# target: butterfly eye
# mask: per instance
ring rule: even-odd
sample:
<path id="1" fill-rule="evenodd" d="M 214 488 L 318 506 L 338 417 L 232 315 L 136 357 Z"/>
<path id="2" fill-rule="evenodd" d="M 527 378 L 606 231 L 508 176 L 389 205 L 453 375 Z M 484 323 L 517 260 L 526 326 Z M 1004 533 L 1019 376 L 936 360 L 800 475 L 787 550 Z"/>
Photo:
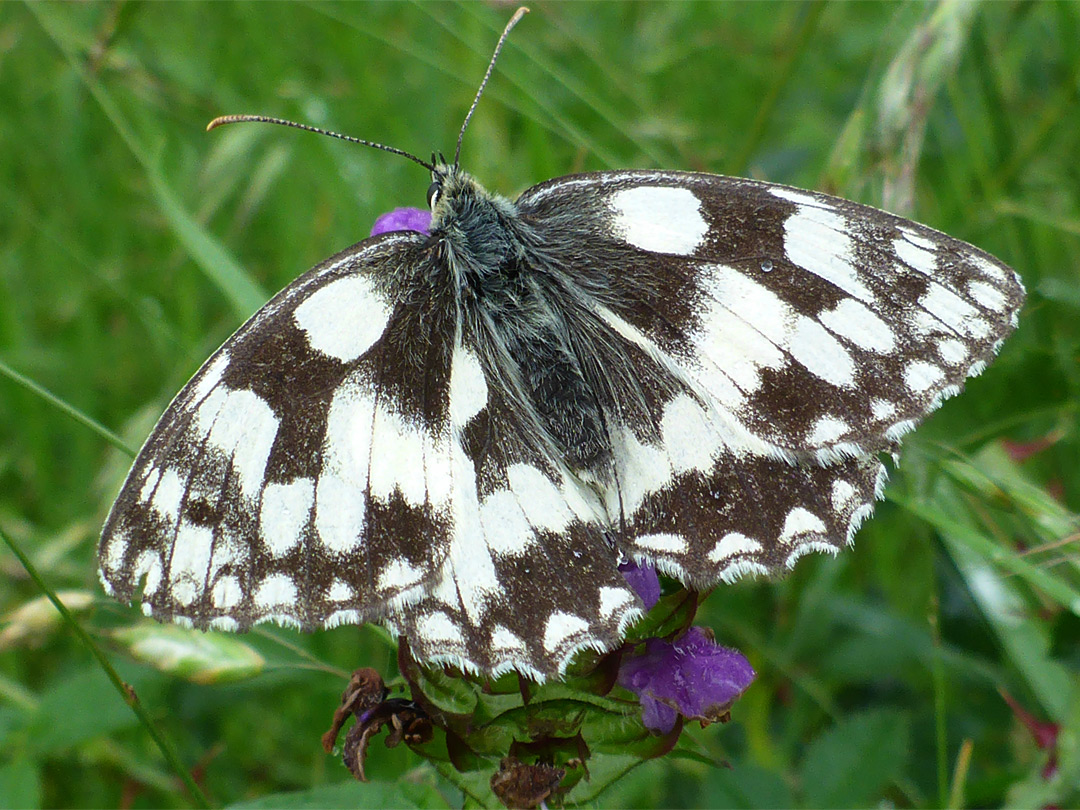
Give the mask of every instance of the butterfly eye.
<path id="1" fill-rule="evenodd" d="M 441 188 L 441 182 L 437 180 L 432 182 L 427 191 L 427 200 L 429 207 L 433 209 L 437 201 Z"/>

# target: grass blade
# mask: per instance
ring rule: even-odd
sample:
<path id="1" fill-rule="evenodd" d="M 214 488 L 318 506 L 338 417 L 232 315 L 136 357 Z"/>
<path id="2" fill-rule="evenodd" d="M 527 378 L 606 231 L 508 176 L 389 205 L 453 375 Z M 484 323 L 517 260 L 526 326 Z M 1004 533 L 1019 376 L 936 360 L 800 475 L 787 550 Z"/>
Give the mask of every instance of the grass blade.
<path id="1" fill-rule="evenodd" d="M 42 578 L 33 564 L 13 539 L 0 528 L 0 537 L 18 559 L 31 578 L 61 614 L 65 622 L 88 648 L 115 687 L 122 700 L 129 705 L 151 737 L 165 759 L 200 807 L 207 808 L 211 807 L 209 800 L 194 780 L 170 742 L 155 726 L 133 689 L 123 682 L 103 652 Z"/>

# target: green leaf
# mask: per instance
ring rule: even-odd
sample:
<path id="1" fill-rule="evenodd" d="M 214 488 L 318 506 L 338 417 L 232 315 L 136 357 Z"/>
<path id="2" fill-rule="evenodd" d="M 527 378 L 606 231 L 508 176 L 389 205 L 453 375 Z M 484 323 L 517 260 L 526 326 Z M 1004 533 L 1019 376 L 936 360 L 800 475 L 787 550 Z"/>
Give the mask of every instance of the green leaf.
<path id="1" fill-rule="evenodd" d="M 433 668 L 419 670 L 418 683 L 423 693 L 437 708 L 452 714 L 472 714 L 477 704 L 477 692 L 471 683 L 463 679 L 448 676 L 443 671 Z"/>
<path id="2" fill-rule="evenodd" d="M 588 763 L 590 778 L 579 782 L 568 795 L 568 804 L 590 806 L 602 792 L 610 786 L 616 785 L 625 774 L 642 764 L 642 760 L 635 756 L 611 754 L 607 755 L 593 756 Z"/>
<path id="3" fill-rule="evenodd" d="M 961 458 L 941 461 L 942 467 L 957 479 L 979 492 L 986 499 L 1006 497 L 1011 508 L 1019 511 L 1029 517 L 1032 525 L 1046 542 L 1055 542 L 1077 530 L 1078 526 L 1077 516 L 1066 508 L 1042 486 L 1035 482 L 1018 463 L 1011 459 L 1000 442 L 994 442 L 983 448 L 968 462 Z"/>
<path id="4" fill-rule="evenodd" d="M 354 780 L 319 787 L 307 790 L 273 794 L 256 799 L 228 805 L 227 810 L 272 810 L 276 808 L 283 810 L 361 810 L 365 808 L 448 808 L 448 802 L 433 785 L 408 781 L 359 783 Z"/>
<path id="5" fill-rule="evenodd" d="M 219 684 L 249 679 L 265 669 L 265 659 L 246 643 L 234 637 L 218 633 L 210 634 L 173 625 L 140 624 L 112 631 L 112 638 L 125 646 L 131 655 L 161 671 L 199 684 Z"/>
<path id="6" fill-rule="evenodd" d="M 1059 777 L 1071 793 L 1072 801 L 1061 800 L 1063 805 L 1071 804 L 1077 806 L 1076 800 L 1080 794 L 1080 684 L 1075 682 L 1070 696 L 1068 716 L 1059 731 L 1057 742 L 1058 765 Z"/>
<path id="7" fill-rule="evenodd" d="M 777 774 L 746 761 L 727 768 L 711 768 L 702 783 L 701 807 L 732 808 L 789 808 L 795 806 L 795 801 L 789 788 Z"/>
<path id="8" fill-rule="evenodd" d="M 50 753 L 67 750 L 87 740 L 138 725 L 140 720 L 121 699 L 106 675 L 94 665 L 86 664 L 82 670 L 65 675 L 41 694 L 40 702 L 27 727 L 31 747 L 36 751 Z M 161 684 L 147 678 L 145 673 L 117 667 L 126 683 L 136 690 L 141 700 L 148 705 L 156 705 Z"/>
<path id="9" fill-rule="evenodd" d="M 0 765 L 0 810 L 11 808 L 29 809 L 41 807 L 42 798 L 41 791 L 41 772 L 37 762 L 27 757 L 18 757 L 11 761 Z"/>
<path id="10" fill-rule="evenodd" d="M 692 622 L 694 613 L 699 603 L 698 595 L 682 588 L 660 599 L 642 620 L 632 626 L 627 633 L 627 642 L 638 641 L 656 637 L 664 637 L 686 627 Z"/>
<path id="11" fill-rule="evenodd" d="M 57 627 L 61 624 L 62 619 L 61 615 L 47 596 L 41 596 L 27 602 L 4 617 L 5 625 L 0 634 L 0 650 L 24 642 L 39 643 Z M 58 591 L 57 596 L 72 614 L 86 611 L 93 603 L 94 595 L 86 591 L 72 591 Z"/>
<path id="12" fill-rule="evenodd" d="M 977 524 L 955 486 L 943 480 L 935 492 L 933 508 L 950 517 L 947 522 L 939 524 L 939 530 L 975 602 L 1046 711 L 1055 722 L 1062 722 L 1067 714 L 1067 700 L 1076 676 L 1053 657 L 1050 650 L 1050 627 L 1029 611 L 1022 591 L 1015 580 L 1006 576 L 989 562 L 982 550 L 985 545 L 994 545 Z M 999 549 L 1001 561 L 1013 559 L 1015 555 L 1006 555 L 1004 549 Z M 1040 571 L 1037 576 L 1053 578 L 1052 574 Z M 1060 581 L 1063 590 L 1072 586 Z"/>
<path id="13" fill-rule="evenodd" d="M 898 711 L 878 710 L 846 717 L 811 742 L 801 763 L 800 778 L 807 805 L 814 807 L 858 807 L 878 803 L 882 791 L 894 777 L 903 771 L 908 755 L 909 731 L 907 717 Z"/>

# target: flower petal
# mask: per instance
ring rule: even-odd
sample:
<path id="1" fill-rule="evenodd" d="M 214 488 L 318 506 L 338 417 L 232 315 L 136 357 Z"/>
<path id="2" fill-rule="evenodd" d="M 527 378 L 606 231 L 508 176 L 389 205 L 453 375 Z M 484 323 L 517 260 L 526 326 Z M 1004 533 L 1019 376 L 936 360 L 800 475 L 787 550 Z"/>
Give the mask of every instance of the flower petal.
<path id="1" fill-rule="evenodd" d="M 751 683 L 755 674 L 747 659 L 736 650 L 717 646 L 705 628 L 692 627 L 677 640 L 649 639 L 642 654 L 625 658 L 619 672 L 619 684 L 640 695 L 643 723 L 658 734 L 670 731 L 678 714 L 707 723 L 723 719 L 731 705 Z"/>
<path id="2" fill-rule="evenodd" d="M 413 207 L 396 208 L 378 217 L 372 227 L 371 236 L 374 236 L 393 231 L 409 230 L 418 231 L 426 234 L 430 232 L 431 212 L 427 210 Z"/>
<path id="3" fill-rule="evenodd" d="M 631 561 L 618 566 L 619 570 L 644 603 L 646 610 L 650 610 L 659 600 L 661 591 L 659 580 L 655 569 L 651 564 L 645 563 L 640 566 Z"/>

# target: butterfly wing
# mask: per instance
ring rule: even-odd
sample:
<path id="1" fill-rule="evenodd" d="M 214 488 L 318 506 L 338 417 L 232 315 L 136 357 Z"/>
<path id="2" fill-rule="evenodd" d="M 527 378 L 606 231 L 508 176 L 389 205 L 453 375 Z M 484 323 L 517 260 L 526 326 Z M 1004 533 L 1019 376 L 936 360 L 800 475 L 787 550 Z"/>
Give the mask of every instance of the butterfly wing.
<path id="1" fill-rule="evenodd" d="M 783 571 L 809 550 L 837 551 L 871 511 L 885 477 L 877 452 L 894 449 L 900 437 L 985 365 L 1014 326 L 1024 292 L 1014 272 L 986 253 L 924 226 L 848 201 L 771 184 L 699 174 L 631 171 L 562 177 L 526 191 L 516 204 L 536 243 L 544 246 L 545 262 L 567 278 L 568 298 L 578 298 L 610 332 L 580 341 L 582 351 L 594 354 L 594 386 L 608 389 L 607 412 L 615 482 L 606 499 L 621 545 L 635 557 L 648 559 L 689 584 L 705 586 L 749 572 Z"/>
<path id="2" fill-rule="evenodd" d="M 830 196 L 762 182 L 691 173 L 629 171 L 568 176 L 531 188 L 517 201 L 523 217 L 539 230 L 538 240 L 548 242 L 544 229 L 558 230 L 551 257 L 603 304 L 603 313 L 616 329 L 669 359 L 755 437 L 798 458 L 814 455 L 824 459 L 885 449 L 988 362 L 1015 325 L 1024 290 L 1013 270 L 979 249 L 927 227 L 876 209 Z"/>
<path id="3" fill-rule="evenodd" d="M 448 370 L 454 330 L 453 308 L 435 294 L 419 302 L 404 298 L 402 281 L 428 261 L 424 235 L 401 231 L 362 242 L 304 274 L 275 297 L 218 350 L 175 398 L 142 448 L 106 522 L 99 551 L 101 576 L 107 590 L 127 602 L 141 595 L 144 612 L 160 619 L 235 630 L 269 619 L 306 628 L 379 618 L 392 606 L 414 599 L 433 581 L 451 544 Z"/>
<path id="4" fill-rule="evenodd" d="M 537 425 L 532 403 L 520 396 L 506 374 L 507 365 L 490 356 L 499 341 L 465 327 L 453 356 L 450 391 L 454 481 L 454 535 L 435 587 L 420 601 L 394 613 L 387 622 L 394 631 L 408 638 L 412 654 L 420 660 L 446 662 L 468 670 L 497 674 L 513 669 L 540 679 L 562 671 L 581 648 L 608 649 L 620 641 L 627 625 L 642 614 L 641 602 L 617 569 L 618 549 L 604 537 L 605 512 L 600 496 L 570 475 L 559 457 L 534 439 L 545 431 Z"/>

